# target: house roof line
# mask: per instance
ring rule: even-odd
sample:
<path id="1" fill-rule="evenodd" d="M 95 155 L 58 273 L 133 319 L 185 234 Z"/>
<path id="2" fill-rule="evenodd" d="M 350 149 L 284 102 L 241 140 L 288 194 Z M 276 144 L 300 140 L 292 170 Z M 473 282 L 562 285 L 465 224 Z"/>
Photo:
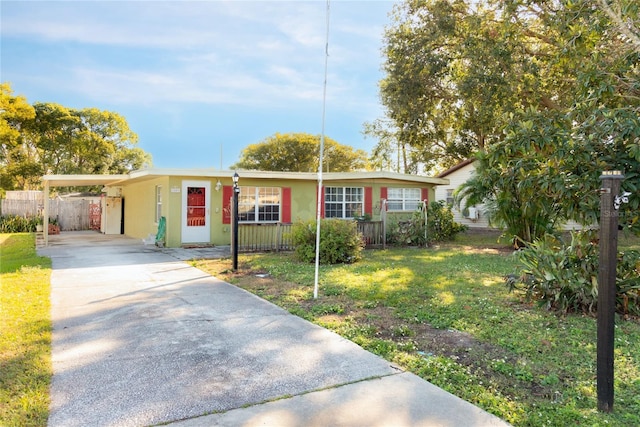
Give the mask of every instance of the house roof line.
<path id="1" fill-rule="evenodd" d="M 474 162 L 476 159 L 471 158 L 463 161 L 457 164 L 441 173 L 437 175 L 436 174 L 436 178 L 443 178 L 460 169 Z"/>
<path id="2" fill-rule="evenodd" d="M 153 168 L 134 171 L 130 173 L 131 178 L 146 176 L 160 176 L 164 175 L 183 176 L 203 176 L 217 178 L 231 178 L 236 171 L 240 177 L 251 178 L 285 179 L 308 180 L 317 180 L 317 172 L 292 172 L 270 171 L 248 170 L 226 170 L 204 169 L 157 169 Z M 367 171 L 363 172 L 323 172 L 323 180 L 329 181 L 334 180 L 382 179 L 392 179 L 428 183 L 437 185 L 448 184 L 446 180 L 438 178 L 397 173 L 385 171 Z"/>
<path id="3" fill-rule="evenodd" d="M 102 185 L 116 185 L 131 181 L 159 176 L 174 176 L 220 178 L 230 178 L 237 172 L 241 178 L 266 179 L 287 179 L 311 181 L 317 180 L 318 173 L 312 172 L 289 172 L 242 170 L 190 169 L 166 168 L 151 168 L 132 171 L 128 174 L 114 175 L 46 175 L 41 178 L 43 182 L 47 181 L 52 186 L 79 186 Z M 365 172 L 323 172 L 323 181 L 365 180 L 370 179 L 389 179 L 417 183 L 425 183 L 435 185 L 447 185 L 450 180 L 437 177 L 420 176 L 384 171 L 369 171 Z"/>

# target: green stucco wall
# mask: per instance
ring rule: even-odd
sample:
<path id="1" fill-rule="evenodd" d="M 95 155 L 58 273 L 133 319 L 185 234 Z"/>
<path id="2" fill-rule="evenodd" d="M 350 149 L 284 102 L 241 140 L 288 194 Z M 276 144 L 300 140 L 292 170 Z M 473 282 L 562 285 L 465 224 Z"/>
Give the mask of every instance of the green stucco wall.
<path id="1" fill-rule="evenodd" d="M 123 195 L 125 202 L 125 234 L 131 237 L 143 239 L 150 234 L 156 234 L 158 225 L 155 221 L 155 190 L 157 185 L 162 186 L 162 213 L 166 220 L 166 245 L 170 247 L 178 247 L 182 244 L 181 235 L 183 217 L 182 200 L 182 184 L 184 180 L 193 181 L 205 181 L 210 183 L 210 242 L 203 242 L 217 245 L 230 245 L 230 224 L 223 224 L 223 216 L 224 204 L 222 187 L 219 192 L 215 189 L 218 179 L 223 186 L 232 186 L 232 178 L 203 178 L 180 176 L 163 176 L 138 182 L 128 182 L 123 185 Z M 240 176 L 239 186 L 278 187 L 291 187 L 291 218 L 292 222 L 315 219 L 317 202 L 317 181 L 277 179 L 244 179 Z M 371 180 L 357 180 L 327 181 L 323 183 L 325 187 L 371 187 L 373 219 L 380 220 L 380 187 L 395 188 L 429 188 L 429 201 L 435 200 L 435 191 L 431 184 L 402 182 L 389 179 L 373 179 Z"/>
<path id="2" fill-rule="evenodd" d="M 138 183 L 132 183 L 123 187 L 122 195 L 125 205 L 124 216 L 125 214 L 124 227 L 125 235 L 136 238 L 145 238 L 150 234 L 156 234 L 158 225 L 155 221 L 156 197 L 156 186 L 162 186 L 163 207 L 162 205 L 163 216 L 167 206 L 164 202 L 167 198 L 167 190 L 168 177 L 162 177 Z"/>

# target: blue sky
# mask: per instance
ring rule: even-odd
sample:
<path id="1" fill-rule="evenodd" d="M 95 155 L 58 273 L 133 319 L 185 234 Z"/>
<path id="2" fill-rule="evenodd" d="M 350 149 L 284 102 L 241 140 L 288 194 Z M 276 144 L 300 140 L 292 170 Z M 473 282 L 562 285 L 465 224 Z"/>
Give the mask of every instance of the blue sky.
<path id="1" fill-rule="evenodd" d="M 1 1 L 1 81 L 11 83 L 14 93 L 25 96 L 29 102 L 52 102 L 75 108 L 93 107 L 121 113 L 139 137 L 139 147 L 152 154 L 155 167 L 201 168 L 209 167 L 226 169 L 239 159 L 241 149 L 276 133 L 301 132 L 319 135 L 322 131 L 322 118 L 327 4 L 323 1 Z M 362 124 L 383 116 L 383 109 L 379 101 L 378 83 L 382 76 L 382 39 L 394 1 L 345 1 L 333 0 L 330 4 L 330 18 L 325 135 L 341 143 L 370 152 L 376 141 L 362 135 Z"/>

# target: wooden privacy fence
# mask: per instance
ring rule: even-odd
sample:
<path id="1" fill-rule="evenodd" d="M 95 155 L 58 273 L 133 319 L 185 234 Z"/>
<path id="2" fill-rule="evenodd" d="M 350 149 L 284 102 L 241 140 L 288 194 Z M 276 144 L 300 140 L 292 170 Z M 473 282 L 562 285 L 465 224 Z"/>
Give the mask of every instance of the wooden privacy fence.
<path id="1" fill-rule="evenodd" d="M 62 231 L 72 231 L 96 229 L 96 221 L 95 214 L 96 208 L 99 212 L 99 205 L 95 205 L 89 200 L 71 200 L 51 199 L 49 202 L 49 218 L 57 221 Z M 0 201 L 0 212 L 3 216 L 10 215 L 17 215 L 25 217 L 42 216 L 44 208 L 43 203 L 38 200 L 24 200 L 6 199 Z M 99 230 L 99 217 L 97 227 Z M 93 222 L 91 213 L 93 210 Z"/>
<path id="2" fill-rule="evenodd" d="M 44 207 L 42 202 L 38 200 L 4 199 L 0 201 L 0 212 L 3 216 L 14 215 L 25 217 L 29 217 L 42 216 L 43 209 Z"/>
<path id="3" fill-rule="evenodd" d="M 291 236 L 292 224 L 285 224 L 278 223 L 274 224 L 239 224 L 238 231 L 238 252 L 288 251 L 294 250 Z M 382 221 L 357 222 L 358 230 L 363 236 L 367 248 L 377 248 L 385 246 L 384 226 Z"/>

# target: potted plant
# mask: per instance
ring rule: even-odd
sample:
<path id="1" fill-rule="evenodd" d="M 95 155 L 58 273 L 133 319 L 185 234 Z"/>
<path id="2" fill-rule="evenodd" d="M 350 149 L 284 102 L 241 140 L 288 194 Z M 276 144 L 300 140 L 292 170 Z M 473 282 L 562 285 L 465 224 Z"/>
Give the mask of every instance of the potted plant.
<path id="1" fill-rule="evenodd" d="M 43 232 L 43 219 L 42 217 L 38 217 L 36 223 L 36 232 L 41 233 L 39 232 Z"/>
<path id="2" fill-rule="evenodd" d="M 58 224 L 57 218 L 49 218 L 48 234 L 51 235 L 55 235 L 60 233 L 60 228 Z"/>

